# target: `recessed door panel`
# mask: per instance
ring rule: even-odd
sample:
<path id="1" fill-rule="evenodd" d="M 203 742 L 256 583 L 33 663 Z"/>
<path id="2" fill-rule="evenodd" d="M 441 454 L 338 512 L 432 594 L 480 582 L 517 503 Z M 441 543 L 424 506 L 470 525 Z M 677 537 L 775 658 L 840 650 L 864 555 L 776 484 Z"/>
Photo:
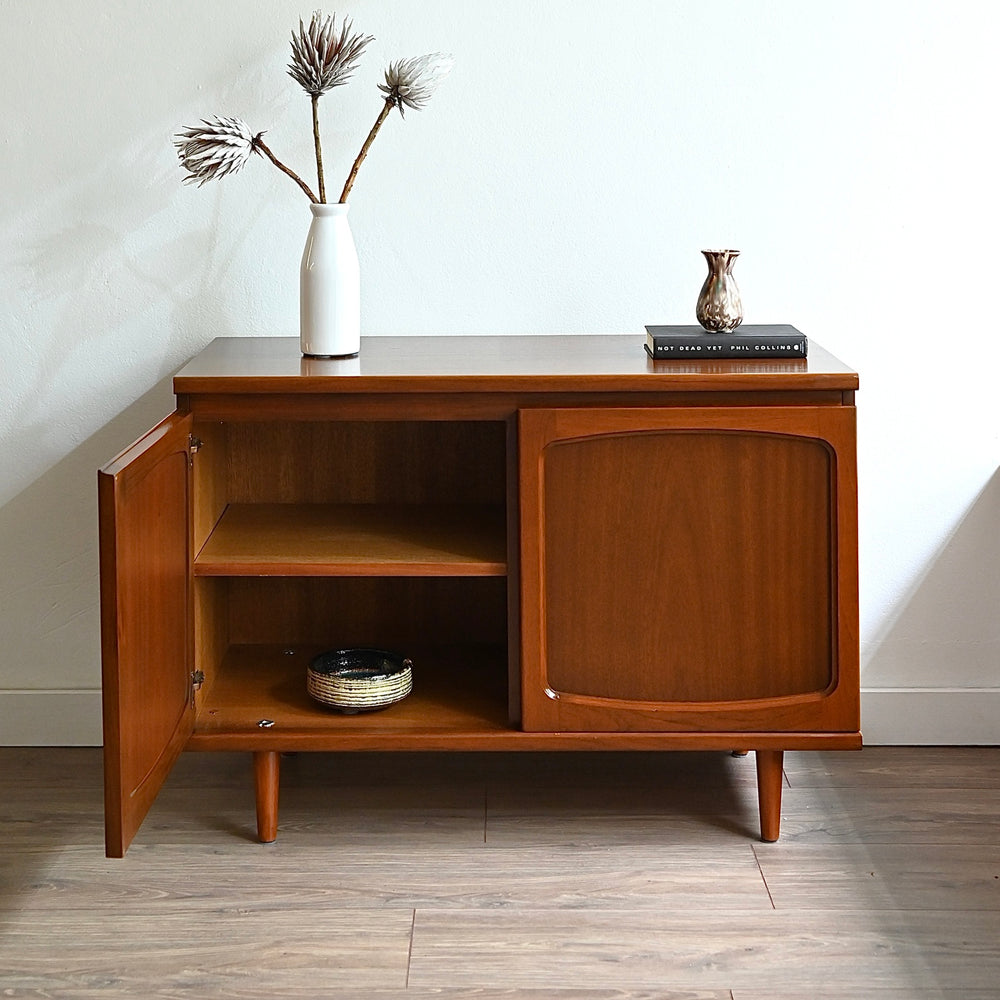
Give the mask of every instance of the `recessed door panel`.
<path id="1" fill-rule="evenodd" d="M 640 701 L 697 702 L 766 698 L 825 691 L 833 680 L 831 629 L 830 452 L 817 440 L 735 432 L 666 430 L 556 442 L 545 448 L 545 582 L 547 682 L 555 693 Z"/>

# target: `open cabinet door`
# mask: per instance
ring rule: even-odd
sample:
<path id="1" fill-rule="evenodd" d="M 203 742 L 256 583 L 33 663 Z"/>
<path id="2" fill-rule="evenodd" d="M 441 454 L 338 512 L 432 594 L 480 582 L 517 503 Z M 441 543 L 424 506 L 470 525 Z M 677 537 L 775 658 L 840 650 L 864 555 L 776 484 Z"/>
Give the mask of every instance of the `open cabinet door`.
<path id="1" fill-rule="evenodd" d="M 100 539 L 106 851 L 109 857 L 122 857 L 192 731 L 194 722 L 192 597 L 190 416 L 174 413 L 119 456 L 98 474 Z"/>

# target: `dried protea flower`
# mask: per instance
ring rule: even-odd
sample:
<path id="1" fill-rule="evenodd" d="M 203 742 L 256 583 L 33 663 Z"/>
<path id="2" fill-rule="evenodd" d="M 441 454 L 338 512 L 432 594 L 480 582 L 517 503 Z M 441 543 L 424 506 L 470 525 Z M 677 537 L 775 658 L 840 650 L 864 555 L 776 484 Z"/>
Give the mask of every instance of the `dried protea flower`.
<path id="1" fill-rule="evenodd" d="M 335 26 L 335 14 L 327 17 L 318 11 L 313 14 L 308 30 L 303 25 L 301 19 L 298 33 L 292 32 L 292 61 L 287 71 L 311 97 L 317 97 L 331 89 L 348 81 L 364 48 L 373 40 L 373 36 L 354 32 L 352 22 L 345 17 L 338 36 Z"/>
<path id="2" fill-rule="evenodd" d="M 441 53 L 432 53 L 426 55 L 400 60 L 390 65 L 385 73 L 385 84 L 380 84 L 378 89 L 386 95 L 386 99 L 404 115 L 404 106 L 417 110 L 423 107 L 452 68 L 454 61 L 451 56 Z"/>
<path id="3" fill-rule="evenodd" d="M 208 181 L 221 178 L 240 170 L 254 153 L 266 156 L 280 170 L 295 181 L 313 203 L 318 199 L 300 177 L 278 160 L 263 140 L 263 132 L 253 135 L 245 122 L 238 118 L 217 116 L 209 120 L 203 120 L 200 126 L 186 128 L 175 136 L 174 142 L 182 166 L 187 172 L 183 183 L 198 183 L 199 187 Z"/>
<path id="4" fill-rule="evenodd" d="M 298 34 L 292 33 L 292 60 L 287 72 L 311 95 L 314 142 L 320 202 L 326 203 L 326 195 L 318 112 L 318 98 L 330 89 L 345 84 L 356 67 L 357 60 L 373 38 L 354 31 L 352 23 L 345 16 L 338 36 L 335 25 L 335 15 L 325 16 L 317 10 L 313 15 L 307 30 L 300 21 Z"/>
<path id="5" fill-rule="evenodd" d="M 390 65 L 385 73 L 385 84 L 379 84 L 379 90 L 385 95 L 384 104 L 351 169 L 340 198 L 341 204 L 346 202 L 355 181 L 358 171 L 382 125 L 393 108 L 397 107 L 403 117 L 405 106 L 417 110 L 421 109 L 433 94 L 439 84 L 450 71 L 454 62 L 451 56 L 440 53 L 432 53 L 423 56 L 400 60 Z"/>
<path id="6" fill-rule="evenodd" d="M 239 171 L 247 162 L 254 151 L 255 139 L 246 123 L 236 117 L 215 117 L 202 121 L 201 125 L 185 129 L 176 135 L 174 143 L 181 165 L 187 172 L 183 183 L 196 183 L 200 186 L 210 180 L 217 179 Z"/>
<path id="7" fill-rule="evenodd" d="M 328 91 L 347 82 L 356 68 L 357 61 L 373 37 L 354 31 L 352 22 L 344 17 L 338 33 L 334 15 L 326 16 L 317 10 L 306 29 L 300 18 L 298 33 L 292 32 L 292 59 L 287 72 L 310 94 L 319 195 L 318 199 L 307 184 L 277 158 L 263 141 L 263 132 L 252 134 L 246 123 L 235 117 L 215 117 L 176 134 L 175 143 L 181 164 L 187 173 L 183 181 L 201 186 L 209 180 L 221 178 L 242 169 L 253 153 L 265 156 L 296 183 L 313 203 L 326 203 L 326 197 L 318 109 L 319 98 Z M 453 58 L 440 52 L 396 61 L 389 65 L 379 89 L 384 95 L 383 106 L 351 169 L 339 200 L 346 203 L 359 168 L 379 130 L 393 108 L 419 110 L 424 106 L 453 66 Z"/>

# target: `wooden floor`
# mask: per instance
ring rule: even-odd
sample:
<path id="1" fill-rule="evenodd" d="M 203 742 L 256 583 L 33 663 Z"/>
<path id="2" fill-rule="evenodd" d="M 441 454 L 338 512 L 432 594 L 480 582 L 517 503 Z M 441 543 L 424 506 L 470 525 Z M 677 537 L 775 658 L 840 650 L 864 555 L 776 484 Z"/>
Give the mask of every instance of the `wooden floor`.
<path id="1" fill-rule="evenodd" d="M 274 846 L 255 844 L 250 764 L 246 755 L 188 754 L 182 759 L 124 861 L 103 858 L 99 751 L 84 749 L 0 749 L 0 998 L 354 998 L 362 1000 L 631 1000 L 1000 999 L 1000 749 L 869 748 L 859 753 L 787 753 L 782 838 L 776 845 L 758 842 L 753 760 L 720 754 L 304 755 L 284 759 L 280 835 Z"/>

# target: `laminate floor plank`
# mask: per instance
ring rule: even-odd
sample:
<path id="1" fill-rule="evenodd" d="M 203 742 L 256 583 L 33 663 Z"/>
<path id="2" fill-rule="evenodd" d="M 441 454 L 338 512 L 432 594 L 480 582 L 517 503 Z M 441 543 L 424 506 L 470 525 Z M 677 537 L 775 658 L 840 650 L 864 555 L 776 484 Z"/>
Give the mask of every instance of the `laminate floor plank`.
<path id="1" fill-rule="evenodd" d="M 946 844 L 990 844 L 995 842 L 1000 825 L 1000 788 L 967 788 L 947 786 L 903 787 L 873 787 L 862 784 L 836 787 L 790 787 L 783 796 L 780 843 L 807 842 L 811 844 L 837 843 Z"/>
<path id="2" fill-rule="evenodd" d="M 606 786 L 505 786 L 489 789 L 486 828 L 487 843 L 497 846 L 532 845 L 566 846 L 635 845 L 669 844 L 675 846 L 747 843 L 760 837 L 756 786 L 736 784 L 714 787 L 671 788 Z"/>
<path id="3" fill-rule="evenodd" d="M 20 913 L 16 925 L 4 932 L 4 950 L 0 959 L 0 981 L 5 987 L 24 990 L 99 989 L 102 996 L 146 996 L 156 989 L 175 987 L 200 990 L 205 998 L 252 978 L 256 989 L 276 994 L 288 987 L 313 988 L 325 983 L 332 987 L 405 987 L 412 918 L 406 911 L 340 911 L 317 907 L 301 910 L 259 911 L 223 904 L 216 909 L 217 923 L 196 926 L 184 905 L 158 905 L 154 911 L 123 908 L 88 916 L 76 912 Z"/>
<path id="4" fill-rule="evenodd" d="M 103 788 L 103 758 L 101 749 L 92 747 L 64 747 L 58 748 L 20 747 L 0 747 L 0 790 L 6 791 L 27 785 L 35 789 L 64 786 L 79 790 L 83 788 Z"/>
<path id="5" fill-rule="evenodd" d="M 288 786 L 281 789 L 280 831 L 301 845 L 368 844 L 383 838 L 412 845 L 422 840 L 476 845 L 484 841 L 485 789 L 457 784 L 431 787 L 318 789 Z M 135 838 L 134 844 L 211 842 L 224 848 L 233 840 L 256 844 L 256 826 L 252 783 L 247 778 L 231 786 L 199 791 L 167 785 L 155 801 Z M 7 817 L 3 831 L 8 849 L 56 838 L 70 824 L 87 844 L 103 840 L 103 800 L 99 789 L 47 789 L 42 798 L 28 786 L 8 790 L 4 795 Z"/>
<path id="6" fill-rule="evenodd" d="M 774 845 L 756 845 L 755 852 L 774 905 L 779 910 L 796 908 L 837 910 L 861 908 L 895 910 L 993 910 L 1000 928 L 1000 844 L 957 845 L 883 844 L 818 847 L 778 842 Z"/>
<path id="7" fill-rule="evenodd" d="M 279 996 L 283 1000 L 434 1000 L 733 1000 L 730 990 L 694 990 L 546 989 L 516 989 L 463 987 L 420 989 L 369 989 L 361 987 L 341 988 L 334 985 L 329 988 L 285 986 Z M 115 992 L 58 988 L 42 992 L 32 989 L 6 989 L 1 995 L 7 1000 L 88 1000 L 115 996 Z M 221 985 L 211 996 L 211 1000 L 276 1000 L 276 995 L 249 982 L 234 982 Z M 143 993 L 143 1000 L 207 1000 L 206 994 L 198 987 L 158 987 L 151 984 L 150 991 Z M 118 996 L 133 995 L 119 992 Z"/>
<path id="8" fill-rule="evenodd" d="M 865 1000 L 1000 1000 L 1000 990 L 990 990 L 942 989 L 931 986 L 898 989 L 886 988 L 867 989 L 860 995 L 856 989 L 827 989 L 809 990 L 809 1000 L 859 1000 L 859 996 Z M 770 990 L 740 989 L 732 991 L 732 1000 L 803 1000 L 802 993 Z"/>
<path id="9" fill-rule="evenodd" d="M 592 911 L 479 912 L 434 910 L 417 912 L 408 982 L 416 986 L 505 984 L 637 988 L 759 989 L 777 984 L 806 996 L 815 984 L 833 982 L 863 998 L 872 988 L 922 988 L 945 981 L 955 989 L 991 989 L 1000 977 L 1000 939 L 992 913 L 845 911 L 833 922 L 824 911 L 701 913 L 671 913 Z"/>
<path id="10" fill-rule="evenodd" d="M 192 911 L 212 912 L 224 905 L 261 911 L 321 905 L 334 908 L 623 909 L 697 908 L 702 910 L 771 909 L 771 901 L 752 852 L 746 845 L 713 854 L 664 846 L 654 849 L 549 850 L 434 847 L 420 846 L 388 852 L 384 847 L 305 847 L 280 841 L 262 850 L 254 844 L 228 850 L 194 844 L 133 847 L 124 860 L 104 859 L 94 847 L 20 853 L 0 860 L 0 926 L 6 912 L 86 910 L 95 913 L 182 903 Z M 253 863 L 254 879 L 247 880 L 247 863 Z"/>
<path id="11" fill-rule="evenodd" d="M 1000 747 L 867 747 L 860 751 L 823 751 L 817 752 L 787 751 L 784 756 L 784 769 L 790 787 L 841 787 L 890 788 L 909 787 L 921 788 L 936 787 L 997 789 L 1000 785 Z"/>

